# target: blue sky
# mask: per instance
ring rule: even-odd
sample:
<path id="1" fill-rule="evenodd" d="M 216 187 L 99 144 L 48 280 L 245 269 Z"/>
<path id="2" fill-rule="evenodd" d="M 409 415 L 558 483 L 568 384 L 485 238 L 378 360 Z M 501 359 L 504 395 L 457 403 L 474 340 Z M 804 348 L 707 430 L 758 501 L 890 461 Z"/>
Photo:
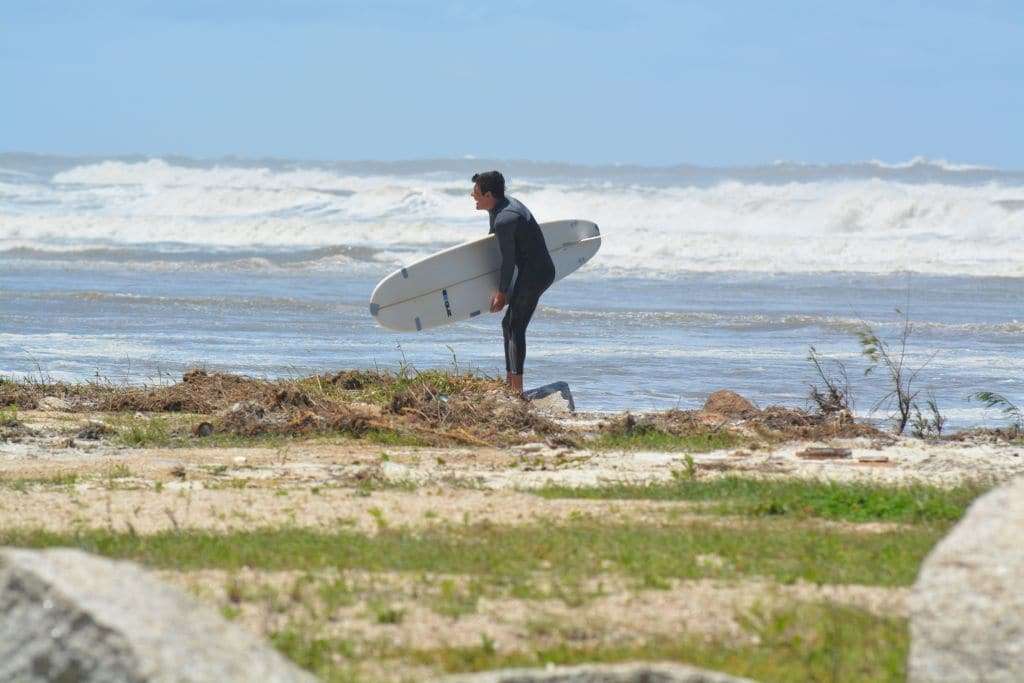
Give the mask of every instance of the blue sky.
<path id="1" fill-rule="evenodd" d="M 736 165 L 786 160 L 824 163 L 875 159 L 899 161 L 919 156 L 1024 169 L 1024 2 L 693 2 L 654 0 L 576 2 L 509 0 L 503 2 L 260 0 L 101 1 L 3 0 L 0 12 L 0 150 L 68 154 L 168 154 L 316 159 L 403 159 L 465 156 L 608 163 Z"/>

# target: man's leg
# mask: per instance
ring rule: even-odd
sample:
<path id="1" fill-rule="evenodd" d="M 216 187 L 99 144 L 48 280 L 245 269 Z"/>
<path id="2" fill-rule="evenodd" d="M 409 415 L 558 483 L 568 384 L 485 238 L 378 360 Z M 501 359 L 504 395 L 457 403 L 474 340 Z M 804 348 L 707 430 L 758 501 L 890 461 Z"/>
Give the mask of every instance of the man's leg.
<path id="1" fill-rule="evenodd" d="M 508 333 L 506 337 L 506 355 L 509 374 L 509 384 L 511 389 L 519 395 L 523 394 L 523 370 L 526 353 L 526 330 L 538 303 L 540 296 L 545 289 L 533 290 L 525 288 L 521 289 L 518 282 L 506 316 Z"/>
<path id="2" fill-rule="evenodd" d="M 505 358 L 507 384 L 512 387 L 512 358 L 510 354 L 512 331 L 511 324 L 512 304 L 516 301 L 515 288 L 514 288 L 509 298 L 508 306 L 502 320 L 503 342 L 503 346 Z"/>

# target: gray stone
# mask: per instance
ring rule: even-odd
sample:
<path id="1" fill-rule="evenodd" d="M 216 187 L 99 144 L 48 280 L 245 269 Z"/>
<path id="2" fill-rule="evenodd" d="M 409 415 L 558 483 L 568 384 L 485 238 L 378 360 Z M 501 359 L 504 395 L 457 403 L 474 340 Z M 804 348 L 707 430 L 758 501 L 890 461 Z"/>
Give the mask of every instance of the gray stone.
<path id="1" fill-rule="evenodd" d="M 611 665 L 588 665 L 569 667 L 556 667 L 529 669 L 510 669 L 449 677 L 439 683 L 755 683 L 750 679 L 737 677 L 685 665 L 662 663 L 630 663 Z"/>
<path id="2" fill-rule="evenodd" d="M 0 549 L 0 680 L 29 683 L 45 681 L 163 683 L 245 681 L 313 682 L 314 678 L 285 659 L 266 644 L 169 585 L 164 584 L 133 563 L 112 561 L 75 550 L 61 549 L 42 551 Z"/>
<path id="3" fill-rule="evenodd" d="M 575 413 L 574 401 L 569 386 L 565 381 L 554 382 L 534 389 L 525 391 L 523 395 L 525 399 L 530 401 L 539 409 L 555 413 Z"/>
<path id="4" fill-rule="evenodd" d="M 48 396 L 40 399 L 37 405 L 38 409 L 44 411 L 68 411 L 71 406 L 67 401 L 61 398 L 53 396 Z"/>
<path id="5" fill-rule="evenodd" d="M 916 683 L 985 681 L 989 683 L 1024 681 L 1024 478 L 1019 478 L 977 499 L 966 515 L 926 558 L 912 591 L 910 602 L 910 627 L 911 639 L 908 679 Z"/>

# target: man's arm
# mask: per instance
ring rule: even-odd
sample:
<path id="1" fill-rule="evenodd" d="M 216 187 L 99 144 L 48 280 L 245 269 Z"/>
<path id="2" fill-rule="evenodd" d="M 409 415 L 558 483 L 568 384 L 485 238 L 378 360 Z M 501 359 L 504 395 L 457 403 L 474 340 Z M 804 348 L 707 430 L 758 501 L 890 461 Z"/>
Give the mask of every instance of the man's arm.
<path id="1" fill-rule="evenodd" d="M 496 235 L 502 259 L 499 280 L 499 292 L 507 295 L 511 283 L 515 268 L 516 242 L 516 230 L 519 218 L 513 214 L 506 213 L 498 216 L 495 222 L 493 231 Z"/>

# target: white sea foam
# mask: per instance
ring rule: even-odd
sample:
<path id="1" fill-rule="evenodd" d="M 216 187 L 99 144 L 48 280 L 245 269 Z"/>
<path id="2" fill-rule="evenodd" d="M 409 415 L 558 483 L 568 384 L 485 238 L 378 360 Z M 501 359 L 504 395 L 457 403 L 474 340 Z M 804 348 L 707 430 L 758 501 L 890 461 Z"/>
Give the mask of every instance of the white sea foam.
<path id="1" fill-rule="evenodd" d="M 916 159 L 902 165 L 877 164 L 879 168 L 922 166 L 951 176 L 940 181 L 908 182 L 877 177 L 847 177 L 822 170 L 805 180 L 774 180 L 769 166 L 757 171 L 758 181 L 725 178 L 707 182 L 657 184 L 610 178 L 514 178 L 509 191 L 528 203 L 540 221 L 576 217 L 597 221 L 605 237 L 601 252 L 588 268 L 593 276 L 613 275 L 662 277 L 685 271 L 819 272 L 842 271 L 1024 276 L 1024 210 L 1024 183 L 1012 177 L 955 182 L 956 171 L 980 168 Z M 97 246 L 186 244 L 199 248 L 310 248 L 337 245 L 361 246 L 380 250 L 395 262 L 485 233 L 487 217 L 473 210 L 466 179 L 448 172 L 390 175 L 353 174 L 322 167 L 283 166 L 263 168 L 222 165 L 182 166 L 155 159 L 143 162 L 108 161 L 59 171 L 50 182 L 0 182 L 0 248 L 68 249 Z M 348 268 L 349 258 L 318 259 L 315 268 Z"/>

